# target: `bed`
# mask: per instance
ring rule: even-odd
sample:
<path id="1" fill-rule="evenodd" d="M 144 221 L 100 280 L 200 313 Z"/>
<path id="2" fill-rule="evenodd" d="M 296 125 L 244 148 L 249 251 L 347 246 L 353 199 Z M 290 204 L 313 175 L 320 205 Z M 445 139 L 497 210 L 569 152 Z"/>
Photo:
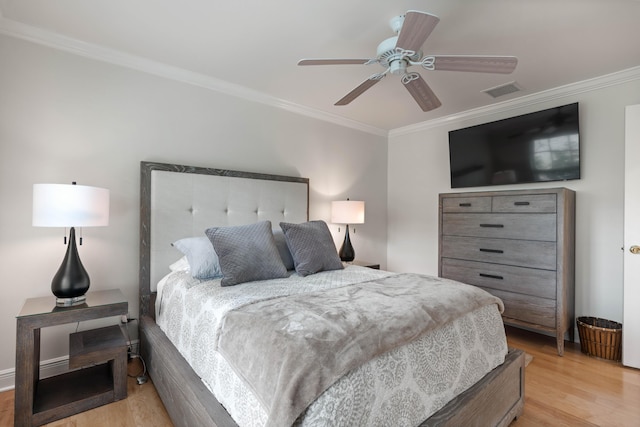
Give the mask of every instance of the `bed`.
<path id="1" fill-rule="evenodd" d="M 313 310 L 325 303 L 324 312 L 332 310 L 333 301 L 351 297 L 356 289 L 364 310 L 373 305 L 361 302 L 385 297 L 402 304 L 400 312 L 423 311 L 423 307 L 408 308 L 416 298 L 386 295 L 404 283 L 413 292 L 446 292 L 469 295 L 469 305 L 478 297 L 466 285 L 451 283 L 444 287 L 439 279 L 378 271 L 352 265 L 306 275 L 290 272 L 276 279 L 252 281 L 238 286 L 220 286 L 220 279 L 196 280 L 172 244 L 188 236 L 202 236 L 205 229 L 217 231 L 244 226 L 262 229 L 265 222 L 289 239 L 309 224 L 308 213 L 309 182 L 306 178 L 278 176 L 149 162 L 141 162 L 140 287 L 140 346 L 149 374 L 175 426 L 316 425 L 390 425 L 387 416 L 393 415 L 395 425 L 507 425 L 522 413 L 524 402 L 524 358 L 521 351 L 507 349 L 497 303 L 471 307 L 464 315 L 443 319 L 444 325 L 405 333 L 401 313 L 396 321 L 378 321 L 375 325 L 384 325 L 384 332 L 374 331 L 380 338 L 359 346 L 354 362 L 347 358 L 320 359 L 323 369 L 315 369 L 312 363 L 300 375 L 304 363 L 295 363 L 292 376 L 303 380 L 271 381 L 283 374 L 283 357 L 263 357 L 277 368 L 261 366 L 256 376 L 254 362 L 243 350 L 245 342 L 259 342 L 262 350 L 273 341 L 283 349 L 278 333 L 271 337 L 268 313 L 273 313 L 274 325 L 278 324 L 283 299 L 291 302 L 297 313 L 306 303 Z M 427 397 L 430 370 L 440 375 L 429 357 L 415 357 L 425 345 L 438 346 L 440 355 L 455 347 L 464 358 L 463 374 L 455 374 L 455 391 L 446 390 L 444 385 Z M 191 315 L 221 325 L 219 331 L 205 334 L 192 328 Z M 491 331 L 466 343 L 459 336 L 483 323 L 493 323 Z M 330 345 L 340 346 L 340 338 L 317 347 L 318 357 L 331 357 Z M 225 310 L 222 318 L 208 309 L 223 299 Z M 358 361 L 363 348 L 373 347 L 371 361 Z M 246 325 L 258 323 L 264 328 L 250 336 Z M 324 367 L 339 364 L 338 374 L 324 374 Z M 295 405 L 281 404 L 302 395 L 306 400 Z M 274 396 L 267 389 L 273 382 L 279 394 Z M 366 316 L 385 316 L 375 309 Z M 295 342 L 290 352 L 301 354 Z M 266 377 L 266 383 L 255 382 L 260 375 Z M 410 286 L 417 279 L 426 286 Z M 302 266 L 297 253 L 295 270 Z M 308 384 L 319 384 L 309 392 Z M 204 310 L 193 315 L 196 306 Z M 420 322 L 408 322 L 418 329 Z M 216 369 L 209 367 L 213 357 Z M 263 373 L 276 372 L 272 377 Z M 425 342 L 430 335 L 432 344 Z"/>

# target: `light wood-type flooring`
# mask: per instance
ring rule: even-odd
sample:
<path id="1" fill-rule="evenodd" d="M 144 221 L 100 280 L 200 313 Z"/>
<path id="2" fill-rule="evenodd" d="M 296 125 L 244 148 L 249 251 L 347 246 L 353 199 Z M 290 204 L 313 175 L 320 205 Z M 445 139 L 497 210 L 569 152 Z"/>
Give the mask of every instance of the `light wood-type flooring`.
<path id="1" fill-rule="evenodd" d="M 574 427 L 600 426 L 605 427 L 640 427 L 640 370 L 623 367 L 620 363 L 592 357 L 581 353 L 579 344 L 565 342 L 565 352 L 563 357 L 558 357 L 554 338 L 507 327 L 508 345 L 524 350 L 534 357 L 525 370 L 525 404 L 523 416 L 511 424 L 511 427 L 531 427 L 535 426 Z"/>
<path id="2" fill-rule="evenodd" d="M 564 357 L 557 356 L 554 338 L 507 327 L 509 345 L 524 350 L 534 358 L 526 368 L 525 394 L 526 398 L 524 415 L 512 423 L 511 427 L 569 426 L 640 427 L 640 370 L 625 368 L 620 364 L 587 356 L 580 352 L 579 344 L 566 343 Z M 114 426 L 131 427 L 159 427 L 172 425 L 151 381 L 139 386 L 130 377 L 127 399 L 48 424 L 57 427 L 110 427 Z M 0 426 L 12 426 L 13 420 L 14 392 L 8 391 L 0 394 Z M 130 372 L 134 373 L 138 368 L 133 361 Z"/>

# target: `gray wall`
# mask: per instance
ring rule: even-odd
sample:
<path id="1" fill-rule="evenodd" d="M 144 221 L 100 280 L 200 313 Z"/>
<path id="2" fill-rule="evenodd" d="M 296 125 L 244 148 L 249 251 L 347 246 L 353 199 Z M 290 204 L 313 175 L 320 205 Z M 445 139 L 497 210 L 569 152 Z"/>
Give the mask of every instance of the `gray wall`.
<path id="1" fill-rule="evenodd" d="M 452 120 L 417 131 L 392 133 L 389 139 L 388 268 L 395 270 L 412 271 L 437 275 L 438 239 L 438 193 L 445 192 L 513 189 L 522 188 L 566 187 L 577 191 L 576 227 L 576 316 L 596 316 L 622 322 L 623 278 L 622 248 L 623 242 L 624 130 L 625 105 L 640 103 L 640 80 L 636 79 L 607 87 L 590 90 L 574 90 L 575 94 L 512 109 L 502 113 L 493 113 L 474 118 Z M 565 104 L 579 102 L 581 137 L 581 180 L 539 184 L 511 185 L 451 190 L 449 168 L 448 131 Z"/>
<path id="2" fill-rule="evenodd" d="M 147 160 L 305 177 L 310 178 L 310 218 L 330 221 L 330 201 L 349 198 L 366 201 L 366 222 L 351 236 L 358 258 L 386 264 L 387 137 L 376 136 L 212 91 L 92 60 L 0 35 L 0 248 L 0 260 L 3 276 L 0 303 L 0 332 L 4 344 L 0 350 L 0 388 L 8 386 L 1 381 L 12 377 L 15 364 L 15 318 L 27 298 L 51 295 L 50 282 L 61 262 L 65 251 L 62 229 L 31 227 L 32 184 L 37 183 L 71 183 L 105 187 L 111 191 L 110 226 L 84 229 L 84 243 L 79 249 L 81 258 L 91 277 L 91 289 L 121 288 L 128 299 L 131 313 L 137 315 L 138 273 L 139 161 Z M 42 359 L 50 361 L 68 354 L 67 333 L 76 329 L 73 325 L 43 330 Z M 344 230 L 330 224 L 336 243 L 340 244 Z M 79 330 L 88 329 L 93 325 L 82 323 Z"/>

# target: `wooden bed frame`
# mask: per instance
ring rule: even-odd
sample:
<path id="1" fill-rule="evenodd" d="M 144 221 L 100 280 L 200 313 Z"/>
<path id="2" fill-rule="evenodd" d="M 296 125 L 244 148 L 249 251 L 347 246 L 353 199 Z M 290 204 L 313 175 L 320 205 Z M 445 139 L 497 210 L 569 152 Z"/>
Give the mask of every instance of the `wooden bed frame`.
<path id="1" fill-rule="evenodd" d="M 307 179 L 168 164 L 147 162 L 141 162 L 141 197 L 139 302 L 139 330 L 141 354 L 145 361 L 148 372 L 175 426 L 204 426 L 237 427 L 235 422 L 207 388 L 155 322 L 155 293 L 151 289 L 151 171 L 163 171 L 181 173 L 214 175 L 264 180 L 303 182 L 309 183 Z M 519 350 L 510 350 L 504 363 L 492 371 L 468 390 L 455 398 L 439 411 L 423 422 L 420 426 L 507 426 L 522 413 L 524 405 L 524 353 Z"/>

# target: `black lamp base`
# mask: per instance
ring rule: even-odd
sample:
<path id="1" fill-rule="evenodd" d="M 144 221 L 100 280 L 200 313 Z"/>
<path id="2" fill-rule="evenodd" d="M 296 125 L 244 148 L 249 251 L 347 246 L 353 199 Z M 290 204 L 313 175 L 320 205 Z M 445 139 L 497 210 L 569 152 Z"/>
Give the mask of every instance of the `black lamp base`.
<path id="1" fill-rule="evenodd" d="M 353 247 L 350 241 L 349 232 L 349 226 L 346 224 L 345 239 L 340 249 L 339 254 L 341 260 L 345 262 L 352 262 L 355 258 L 355 252 Z"/>
<path id="2" fill-rule="evenodd" d="M 88 290 L 90 285 L 90 280 L 87 272 L 81 262 L 77 250 L 75 235 L 75 230 L 72 226 L 70 230 L 69 241 L 65 257 L 61 265 L 51 283 L 51 289 L 53 293 L 57 298 L 57 305 L 72 305 L 82 303 L 85 298 L 84 296 Z"/>

